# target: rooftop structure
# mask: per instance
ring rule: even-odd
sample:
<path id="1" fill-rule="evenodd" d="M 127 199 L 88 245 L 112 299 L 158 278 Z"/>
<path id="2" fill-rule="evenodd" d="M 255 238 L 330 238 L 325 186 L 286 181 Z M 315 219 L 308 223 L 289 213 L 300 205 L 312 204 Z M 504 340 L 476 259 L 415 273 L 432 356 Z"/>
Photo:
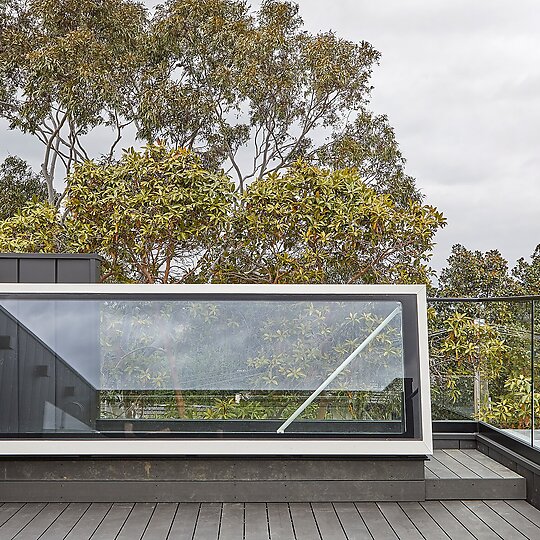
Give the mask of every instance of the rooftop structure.
<path id="1" fill-rule="evenodd" d="M 533 297 L 490 299 L 433 299 L 427 303 L 423 286 L 155 286 L 86 284 L 97 276 L 96 257 L 81 258 L 65 272 L 70 257 L 46 257 L 48 273 L 39 258 L 21 258 L 28 267 L 8 255 L 0 260 L 0 271 L 12 270 L 10 283 L 0 284 L 0 439 L 0 538 L 191 538 L 286 539 L 315 538 L 538 538 L 540 530 L 539 508 L 540 460 L 537 438 L 537 344 L 540 324 Z M 35 273 L 48 277 L 50 283 L 36 283 Z"/>

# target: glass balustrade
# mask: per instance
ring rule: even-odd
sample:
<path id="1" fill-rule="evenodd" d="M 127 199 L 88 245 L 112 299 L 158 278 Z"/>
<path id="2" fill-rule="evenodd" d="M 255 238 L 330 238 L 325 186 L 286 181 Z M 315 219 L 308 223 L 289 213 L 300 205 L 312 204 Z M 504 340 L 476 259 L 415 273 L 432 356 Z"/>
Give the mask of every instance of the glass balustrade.
<path id="1" fill-rule="evenodd" d="M 540 343 L 540 319 L 537 307 L 540 297 L 510 297 L 506 298 L 431 299 L 429 303 L 429 335 L 433 420 L 477 420 L 486 425 L 497 429 L 529 445 L 540 446 L 540 373 L 537 356 Z"/>

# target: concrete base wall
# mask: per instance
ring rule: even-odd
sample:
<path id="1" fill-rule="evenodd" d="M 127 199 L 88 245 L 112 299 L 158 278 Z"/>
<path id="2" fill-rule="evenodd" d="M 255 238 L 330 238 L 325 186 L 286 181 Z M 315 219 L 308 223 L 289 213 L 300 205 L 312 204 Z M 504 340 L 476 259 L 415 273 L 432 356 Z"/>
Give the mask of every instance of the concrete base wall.
<path id="1" fill-rule="evenodd" d="M 82 459 L 21 460 L 13 459 L 0 461 L 0 502 L 54 502 L 59 501 L 82 502 L 170 502 L 314 502 L 337 501 L 425 501 L 424 459 L 385 459 L 289 459 L 285 458 L 211 459 L 196 458 L 158 459 Z"/>

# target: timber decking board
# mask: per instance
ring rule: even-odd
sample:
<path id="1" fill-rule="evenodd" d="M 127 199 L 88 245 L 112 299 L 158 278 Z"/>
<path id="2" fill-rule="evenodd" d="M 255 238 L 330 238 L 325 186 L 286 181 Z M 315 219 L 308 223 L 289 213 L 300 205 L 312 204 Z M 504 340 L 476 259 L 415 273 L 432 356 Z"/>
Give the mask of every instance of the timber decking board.
<path id="1" fill-rule="evenodd" d="M 171 527 L 168 538 L 179 540 L 192 540 L 198 517 L 201 505 L 197 503 L 179 503 L 171 525 Z"/>
<path id="2" fill-rule="evenodd" d="M 135 505 L 126 503 L 114 503 L 90 538 L 93 540 L 109 540 L 112 538 L 116 538 L 133 509 Z"/>
<path id="3" fill-rule="evenodd" d="M 441 528 L 432 518 L 420 504 L 419 502 L 409 502 L 405 503 L 400 503 L 401 507 L 411 521 L 426 540 L 436 540 L 449 539 L 448 535 Z"/>
<path id="4" fill-rule="evenodd" d="M 435 450 L 433 456 L 433 460 L 437 461 L 450 470 L 454 474 L 459 478 L 481 478 L 481 476 L 474 472 L 450 455 L 444 450 Z M 442 478 L 446 478 L 446 476 L 442 476 L 438 475 Z M 457 452 L 461 452 L 458 449 Z"/>
<path id="5" fill-rule="evenodd" d="M 518 511 L 522 515 L 528 519 L 533 523 L 540 526 L 540 511 L 525 501 L 519 500 L 513 500 L 511 501 L 506 501 L 510 506 Z"/>
<path id="6" fill-rule="evenodd" d="M 369 531 L 362 517 L 359 513 L 354 503 L 349 503 L 345 502 L 343 503 L 334 503 L 334 508 L 342 526 L 347 536 L 348 540 L 372 540 L 372 536 Z"/>
<path id="7" fill-rule="evenodd" d="M 15 536 L 15 540 L 33 540 L 40 537 L 54 522 L 63 512 L 68 507 L 68 503 L 49 503 L 40 511 L 38 515 Z"/>
<path id="8" fill-rule="evenodd" d="M 442 451 L 466 467 L 481 478 L 485 478 L 498 479 L 502 478 L 498 472 L 474 459 L 469 455 L 458 449 L 454 450 L 450 449 L 445 449 Z"/>
<path id="9" fill-rule="evenodd" d="M 343 529 L 332 504 L 330 503 L 315 503 L 310 506 L 312 506 L 313 512 L 320 534 L 322 538 L 331 538 L 337 540 L 347 540 Z"/>
<path id="10" fill-rule="evenodd" d="M 155 509 L 144 533 L 141 540 L 167 540 L 177 508 L 177 504 L 171 503 L 158 503 Z"/>
<path id="11" fill-rule="evenodd" d="M 288 503 L 268 503 L 267 507 L 270 536 L 271 540 L 295 540 L 295 537 Z"/>
<path id="12" fill-rule="evenodd" d="M 193 538 L 193 540 L 217 540 L 219 533 L 219 527 L 221 519 L 222 509 L 223 504 L 217 503 L 202 503 L 200 508 Z"/>
<path id="13" fill-rule="evenodd" d="M 140 540 L 145 531 L 148 524 L 156 508 L 156 504 L 148 503 L 136 503 L 117 536 L 117 540 Z"/>
<path id="14" fill-rule="evenodd" d="M 416 527 L 403 510 L 398 503 L 388 503 L 379 505 L 380 510 L 395 533 L 400 538 L 409 538 L 412 540 L 423 540 L 423 538 Z"/>
<path id="15" fill-rule="evenodd" d="M 433 455 L 429 457 L 425 464 L 426 469 L 428 469 L 434 473 L 437 478 L 459 478 L 459 476 L 444 464 L 437 459 L 437 455 L 440 451 L 435 450 Z"/>
<path id="16" fill-rule="evenodd" d="M 222 509 L 219 536 L 220 540 L 235 540 L 242 539 L 244 535 L 244 505 L 240 503 L 224 503 Z"/>
<path id="17" fill-rule="evenodd" d="M 93 503 L 83 515 L 63 540 L 78 540 L 90 538 L 102 521 L 110 509 L 112 505 L 108 503 Z"/>
<path id="18" fill-rule="evenodd" d="M 473 501 L 457 501 L 334 503 L 155 503 L 130 504 L 76 503 L 31 503 L 0 506 L 0 511 L 6 512 L 10 508 L 11 515 L 0 528 L 0 540 L 119 540 L 123 538 L 151 540 L 406 540 L 473 540 L 507 539 L 512 540 L 538 540 L 540 536 L 540 511 L 522 501 L 507 500 Z"/>
<path id="19" fill-rule="evenodd" d="M 24 503 L 4 503 L 0 508 L 0 527 L 17 512 L 23 507 Z"/>
<path id="20" fill-rule="evenodd" d="M 53 540 L 62 539 L 69 533 L 90 507 L 90 503 L 73 503 L 68 505 L 68 506 L 56 520 L 52 524 L 49 528 L 47 528 L 43 535 L 39 537 L 39 540 Z"/>
<path id="21" fill-rule="evenodd" d="M 500 463 L 494 460 L 478 450 L 464 449 L 462 452 L 477 461 L 489 467 L 493 471 L 498 473 L 502 478 L 518 478 L 521 476 L 519 474 L 506 467 Z"/>
<path id="22" fill-rule="evenodd" d="M 356 503 L 357 508 L 370 533 L 375 540 L 396 540 L 398 538 L 384 517 L 376 503 Z"/>
<path id="23" fill-rule="evenodd" d="M 309 503 L 291 503 L 289 506 L 292 520 L 294 524 L 296 540 L 320 540 L 321 538 L 314 515 L 312 507 Z"/>
<path id="24" fill-rule="evenodd" d="M 45 507 L 45 503 L 40 503 L 36 504 L 25 504 L 9 519 L 0 527 L 0 539 L 4 540 L 9 538 L 10 540 L 32 521 L 37 514 Z"/>
<path id="25" fill-rule="evenodd" d="M 268 517 L 266 504 L 262 503 L 250 503 L 245 504 L 244 521 L 245 540 L 268 540 L 269 538 Z"/>
<path id="26" fill-rule="evenodd" d="M 461 540 L 475 540 L 474 536 L 442 505 L 440 501 L 426 501 L 420 503 L 421 505 L 432 518 L 436 522 L 440 525 L 443 530 L 446 531 L 451 538 L 458 538 Z"/>
<path id="27" fill-rule="evenodd" d="M 223 505 L 219 503 L 202 503 L 201 507 L 195 528 L 195 533 L 193 536 L 193 540 L 217 540 L 219 535 L 219 526 L 221 522 L 221 510 Z"/>
<path id="28" fill-rule="evenodd" d="M 523 516 L 516 510 L 503 501 L 487 501 L 484 503 L 509 523 L 515 524 L 514 527 L 525 536 L 531 540 L 535 540 L 540 538 L 540 527 L 539 527 L 527 519 L 523 519 Z"/>
<path id="29" fill-rule="evenodd" d="M 464 527 L 474 535 L 477 540 L 491 540 L 501 538 L 498 534 L 474 514 L 474 512 L 467 507 L 460 501 L 441 501 L 441 504 L 458 520 L 462 523 Z"/>
<path id="30" fill-rule="evenodd" d="M 425 500 L 461 500 L 466 498 L 471 499 L 526 499 L 526 482 L 524 478 L 476 450 L 446 449 L 437 449 L 431 457 L 426 461 L 425 472 Z"/>
<path id="31" fill-rule="evenodd" d="M 426 470 L 431 472 L 441 479 L 454 478 L 469 479 L 473 478 L 494 479 L 514 479 L 521 478 L 521 476 L 508 468 L 475 449 L 435 449 L 433 455 L 429 457 L 425 464 Z"/>
<path id="32" fill-rule="evenodd" d="M 493 530 L 503 538 L 512 538 L 512 540 L 526 540 L 526 537 L 519 532 L 516 527 L 513 526 L 495 512 L 482 501 L 463 501 L 463 504 L 469 508 L 470 510 Z"/>

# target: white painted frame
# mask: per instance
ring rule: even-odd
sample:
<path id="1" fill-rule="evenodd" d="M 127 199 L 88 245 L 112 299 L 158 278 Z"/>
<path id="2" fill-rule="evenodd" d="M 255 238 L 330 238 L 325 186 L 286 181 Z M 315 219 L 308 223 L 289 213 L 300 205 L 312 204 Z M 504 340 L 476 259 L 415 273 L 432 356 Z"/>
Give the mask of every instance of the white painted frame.
<path id="1" fill-rule="evenodd" d="M 49 438 L 0 440 L 0 456 L 19 455 L 34 456 L 87 455 L 152 455 L 156 456 L 165 455 L 265 455 L 369 455 L 373 456 L 428 455 L 433 454 L 428 346 L 426 289 L 424 285 L 231 285 L 214 284 L 196 285 L 128 284 L 0 284 L 0 294 L 49 294 L 60 295 L 83 294 L 134 295 L 141 294 L 164 295 L 176 294 L 263 295 L 324 295 L 330 298 L 335 295 L 380 295 L 382 300 L 386 294 L 389 300 L 398 294 L 415 295 L 418 315 L 418 327 L 420 370 L 420 387 L 421 439 L 365 439 L 340 437 L 335 439 L 322 438 L 298 439 L 287 438 L 257 439 L 246 438 L 230 439 L 199 438 L 195 439 L 117 439 L 79 438 L 69 439 Z"/>

